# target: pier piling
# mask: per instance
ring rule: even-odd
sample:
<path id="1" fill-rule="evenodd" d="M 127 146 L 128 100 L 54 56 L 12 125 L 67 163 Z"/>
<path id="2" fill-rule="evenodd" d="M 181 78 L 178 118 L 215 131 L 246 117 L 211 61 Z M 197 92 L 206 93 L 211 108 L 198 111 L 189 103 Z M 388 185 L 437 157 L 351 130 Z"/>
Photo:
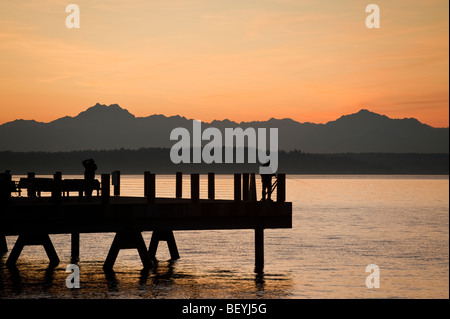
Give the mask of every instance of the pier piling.
<path id="1" fill-rule="evenodd" d="M 57 172 L 54 174 L 54 178 L 52 196 L 54 203 L 61 203 L 62 183 L 62 174 L 61 172 Z"/>
<path id="2" fill-rule="evenodd" d="M 249 199 L 249 188 L 250 176 L 248 173 L 244 173 L 243 176 L 242 194 L 242 200 L 244 201 L 248 201 Z"/>
<path id="3" fill-rule="evenodd" d="M 215 198 L 215 174 L 213 173 L 208 173 L 208 199 L 214 200 Z"/>
<path id="4" fill-rule="evenodd" d="M 152 174 L 148 171 L 144 173 L 144 192 L 145 196 L 147 199 L 147 203 L 153 203 L 155 202 L 156 194 L 156 178 L 155 174 Z"/>
<path id="5" fill-rule="evenodd" d="M 264 228 L 255 228 L 255 272 L 258 273 L 262 272 L 264 267 Z"/>
<path id="6" fill-rule="evenodd" d="M 156 259 L 156 254 L 158 246 L 160 241 L 166 241 L 169 249 L 170 255 L 172 260 L 176 260 L 180 258 L 179 254 L 174 235 L 172 230 L 155 230 L 152 234 L 151 241 L 149 247 L 149 254 L 150 258 L 155 259 Z"/>
<path id="7" fill-rule="evenodd" d="M 182 172 L 177 172 L 176 175 L 176 197 L 177 199 L 181 199 L 182 197 L 182 176 L 183 178 Z"/>
<path id="8" fill-rule="evenodd" d="M 112 185 L 114 186 L 113 193 L 115 197 L 120 196 L 120 171 L 114 171 L 112 174 Z"/>
<path id="9" fill-rule="evenodd" d="M 101 177 L 101 200 L 102 204 L 109 204 L 110 200 L 110 175 L 108 174 L 102 174 Z"/>
<path id="10" fill-rule="evenodd" d="M 6 266 L 10 267 L 15 265 L 22 251 L 25 246 L 34 245 L 42 245 L 45 250 L 50 262 L 50 266 L 55 267 L 59 264 L 60 260 L 52 243 L 48 234 L 35 234 L 31 235 L 27 234 L 20 234 L 6 262 Z"/>
<path id="11" fill-rule="evenodd" d="M 198 203 L 200 196 L 200 189 L 199 174 L 191 174 L 191 201 L 195 203 Z"/>
<path id="12" fill-rule="evenodd" d="M 32 187 L 28 187 L 30 188 L 27 188 L 27 196 L 30 197 L 34 197 L 36 196 L 36 192 L 34 191 Z M 28 172 L 27 174 L 27 178 L 28 180 L 36 178 L 35 177 L 35 173 L 33 172 Z"/>
<path id="13" fill-rule="evenodd" d="M 234 174 L 234 200 L 237 202 L 241 201 L 241 174 Z"/>
<path id="14" fill-rule="evenodd" d="M 121 232 L 117 232 L 115 236 L 104 264 L 102 268 L 106 271 L 110 271 L 112 270 L 118 255 L 119 251 L 122 249 L 137 249 L 143 265 L 145 269 L 151 268 L 154 265 L 150 258 L 144 241 L 141 232 L 135 231 L 123 231 Z"/>
<path id="15" fill-rule="evenodd" d="M 256 180 L 255 173 L 252 173 L 250 176 L 249 194 L 249 201 L 254 202 L 258 201 L 257 200 L 256 184 Z"/>

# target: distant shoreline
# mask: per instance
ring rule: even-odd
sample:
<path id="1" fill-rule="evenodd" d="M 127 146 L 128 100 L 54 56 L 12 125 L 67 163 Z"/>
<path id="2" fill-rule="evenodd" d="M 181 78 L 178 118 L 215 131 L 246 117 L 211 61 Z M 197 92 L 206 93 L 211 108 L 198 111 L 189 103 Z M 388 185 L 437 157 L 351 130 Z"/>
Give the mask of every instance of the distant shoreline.
<path id="1" fill-rule="evenodd" d="M 97 174 L 108 173 L 118 170 L 123 174 L 140 174 L 147 170 L 157 174 L 172 174 L 179 171 L 186 173 L 201 173 L 214 172 L 218 174 L 227 174 L 249 172 L 259 173 L 259 164 L 173 164 L 170 160 L 170 149 L 162 148 L 144 148 L 137 150 L 114 150 L 92 151 L 56 152 L 20 152 L 0 151 L 0 173 L 10 169 L 12 175 L 22 175 L 28 172 L 34 172 L 41 175 L 52 174 L 58 171 L 71 175 L 83 174 L 84 169 L 80 163 L 87 158 L 94 158 L 98 166 Z M 410 154 L 396 153 L 350 153 L 328 154 L 315 154 L 298 151 L 287 152 L 281 151 L 279 155 L 278 172 L 288 174 L 311 175 L 449 175 L 449 153 L 428 154 L 414 153 Z"/>

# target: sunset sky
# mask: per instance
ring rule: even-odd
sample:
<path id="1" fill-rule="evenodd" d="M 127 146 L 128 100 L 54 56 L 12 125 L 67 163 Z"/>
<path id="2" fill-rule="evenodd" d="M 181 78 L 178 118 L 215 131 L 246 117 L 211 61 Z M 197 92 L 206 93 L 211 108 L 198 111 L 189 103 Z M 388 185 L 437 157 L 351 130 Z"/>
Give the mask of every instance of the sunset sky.
<path id="1" fill-rule="evenodd" d="M 324 123 L 363 108 L 395 118 L 414 117 L 427 124 L 438 127 L 449 127 L 449 55 L 448 0 L 369 0 L 102 0 L 34 0 L 2 1 L 0 8 L 0 123 L 22 118 L 48 122 L 66 115 L 74 116 L 98 102 L 102 104 L 118 104 L 137 116 L 148 116 L 153 114 L 180 115 L 205 121 L 228 118 L 237 122 L 289 117 L 301 122 Z M 371 3 L 377 3 L 381 10 L 381 29 L 367 29 L 365 7 Z M 66 29 L 66 5 L 71 3 L 79 5 L 81 13 L 81 29 Z"/>

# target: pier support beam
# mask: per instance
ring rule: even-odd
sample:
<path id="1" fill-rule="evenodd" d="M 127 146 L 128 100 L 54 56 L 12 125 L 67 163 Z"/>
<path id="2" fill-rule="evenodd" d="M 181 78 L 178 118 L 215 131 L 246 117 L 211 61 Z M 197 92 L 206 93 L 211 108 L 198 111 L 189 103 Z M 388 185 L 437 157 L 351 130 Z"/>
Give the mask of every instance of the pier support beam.
<path id="1" fill-rule="evenodd" d="M 255 231 L 255 273 L 259 273 L 263 272 L 264 264 L 264 229 L 262 228 L 256 228 Z"/>
<path id="2" fill-rule="evenodd" d="M 149 248 L 149 254 L 150 258 L 155 259 L 156 259 L 156 254 L 159 242 L 161 241 L 165 241 L 167 242 L 170 254 L 172 260 L 176 260 L 180 258 L 175 239 L 172 230 L 168 230 L 162 231 L 154 230 L 156 231 L 153 231 L 151 240 Z"/>
<path id="3" fill-rule="evenodd" d="M 137 249 L 141 259 L 144 268 L 152 268 L 153 264 L 150 258 L 144 241 L 141 232 L 135 231 L 129 231 L 125 232 L 117 232 L 114 239 L 104 264 L 102 268 L 106 271 L 111 271 L 117 258 L 120 249 Z"/>
<path id="4" fill-rule="evenodd" d="M 8 250 L 6 239 L 6 236 L 1 234 L 0 235 L 0 254 L 4 254 L 9 251 Z"/>
<path id="5" fill-rule="evenodd" d="M 60 260 L 52 243 L 48 234 L 34 235 L 29 235 L 21 234 L 18 238 L 5 264 L 9 267 L 15 265 L 22 251 L 25 246 L 34 245 L 42 245 L 46 252 L 50 262 L 50 267 L 55 267 L 59 264 Z"/>

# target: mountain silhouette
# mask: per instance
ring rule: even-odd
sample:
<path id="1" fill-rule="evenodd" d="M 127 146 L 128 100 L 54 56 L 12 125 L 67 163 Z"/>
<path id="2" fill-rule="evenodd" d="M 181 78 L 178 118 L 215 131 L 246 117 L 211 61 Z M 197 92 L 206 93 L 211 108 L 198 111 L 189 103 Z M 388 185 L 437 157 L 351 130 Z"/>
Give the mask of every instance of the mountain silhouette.
<path id="1" fill-rule="evenodd" d="M 176 116 L 153 115 L 146 117 L 136 117 L 127 110 L 116 104 L 108 105 L 96 104 L 74 117 L 67 116 L 48 123 L 43 123 L 32 120 L 18 120 L 0 125 L 0 151 L 14 151 L 18 152 L 37 151 L 110 150 L 116 149 L 169 148 L 175 143 L 169 139 L 171 131 L 178 126 L 192 130 L 192 121 L 184 117 Z M 365 153 L 369 152 L 392 153 L 449 153 L 449 128 L 435 128 L 422 123 L 415 119 L 393 119 L 364 109 L 354 114 L 346 115 L 325 124 L 302 123 L 289 119 L 272 119 L 265 121 L 243 122 L 239 123 L 227 120 L 204 123 L 202 128 L 217 127 L 223 132 L 227 127 L 258 128 L 268 128 L 275 127 L 279 129 L 279 149 L 286 151 L 298 150 L 311 153 Z"/>

